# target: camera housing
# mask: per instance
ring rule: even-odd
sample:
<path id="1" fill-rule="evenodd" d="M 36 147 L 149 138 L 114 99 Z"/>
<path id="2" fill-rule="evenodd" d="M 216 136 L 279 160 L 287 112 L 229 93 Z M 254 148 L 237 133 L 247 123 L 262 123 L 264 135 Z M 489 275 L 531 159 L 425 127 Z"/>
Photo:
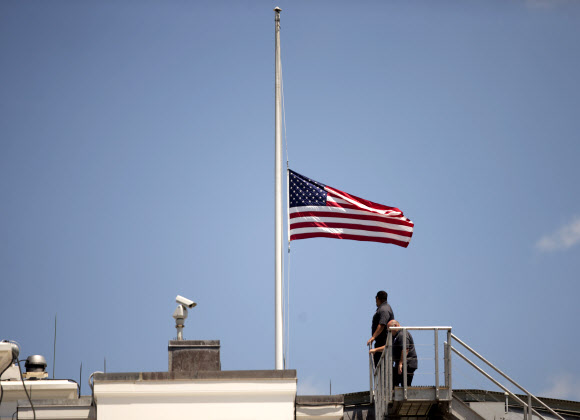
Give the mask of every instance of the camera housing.
<path id="1" fill-rule="evenodd" d="M 177 303 L 191 309 L 197 305 L 195 302 L 184 297 L 179 295 L 177 295 L 176 300 Z"/>

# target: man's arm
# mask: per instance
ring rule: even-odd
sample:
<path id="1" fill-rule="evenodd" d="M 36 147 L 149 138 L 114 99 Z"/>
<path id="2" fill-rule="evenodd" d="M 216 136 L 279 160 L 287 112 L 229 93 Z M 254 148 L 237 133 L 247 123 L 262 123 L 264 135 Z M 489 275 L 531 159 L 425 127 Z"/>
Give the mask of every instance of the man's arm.
<path id="1" fill-rule="evenodd" d="M 376 339 L 381 333 L 384 330 L 385 326 L 386 325 L 379 324 L 377 328 L 370 339 L 367 342 L 367 346 L 371 344 L 372 342 L 376 340 Z"/>
<path id="2" fill-rule="evenodd" d="M 402 349 L 398 365 L 398 373 L 401 374 L 402 374 L 403 368 L 403 351 Z M 406 351 L 406 355 L 408 355 L 409 350 L 407 347 Z"/>
<path id="3" fill-rule="evenodd" d="M 372 354 L 378 352 L 383 352 L 385 347 L 386 346 L 379 346 L 381 347 L 374 348 L 369 350 L 369 353 Z"/>

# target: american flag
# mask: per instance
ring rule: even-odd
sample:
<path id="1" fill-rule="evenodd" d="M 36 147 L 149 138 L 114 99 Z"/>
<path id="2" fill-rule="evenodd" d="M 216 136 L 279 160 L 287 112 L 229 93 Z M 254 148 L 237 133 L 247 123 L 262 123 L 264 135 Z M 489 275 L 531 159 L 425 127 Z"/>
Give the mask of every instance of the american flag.
<path id="1" fill-rule="evenodd" d="M 414 222 L 404 217 L 402 210 L 366 200 L 328 186 L 308 178 L 289 169 L 289 220 L 290 240 L 320 237 L 389 243 L 404 247 L 408 246 L 413 233 Z"/>

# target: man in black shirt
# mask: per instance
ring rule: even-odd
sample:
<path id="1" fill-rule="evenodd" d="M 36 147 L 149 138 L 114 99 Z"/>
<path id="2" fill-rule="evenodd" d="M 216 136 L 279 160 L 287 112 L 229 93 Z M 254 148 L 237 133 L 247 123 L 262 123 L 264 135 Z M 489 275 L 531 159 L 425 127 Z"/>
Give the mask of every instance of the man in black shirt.
<path id="1" fill-rule="evenodd" d="M 407 375 L 407 386 L 411 386 L 415 370 L 417 369 L 418 365 L 417 355 L 414 344 L 413 338 L 408 330 L 392 330 L 393 340 L 393 345 L 392 350 L 394 366 L 393 367 L 393 386 L 403 386 L 403 340 L 406 334 L 406 353 Z M 388 323 L 388 327 L 401 327 L 397 320 L 393 320 Z"/>
<path id="2" fill-rule="evenodd" d="M 384 291 L 379 291 L 375 297 L 377 309 L 372 319 L 372 325 L 371 329 L 372 337 L 366 342 L 368 347 L 374 340 L 375 344 L 375 349 L 385 346 L 387 337 L 387 326 L 390 321 L 394 319 L 394 314 L 392 308 L 387 302 L 388 294 Z M 376 366 L 380 359 L 382 351 L 381 352 L 375 351 L 373 356 L 375 365 Z"/>

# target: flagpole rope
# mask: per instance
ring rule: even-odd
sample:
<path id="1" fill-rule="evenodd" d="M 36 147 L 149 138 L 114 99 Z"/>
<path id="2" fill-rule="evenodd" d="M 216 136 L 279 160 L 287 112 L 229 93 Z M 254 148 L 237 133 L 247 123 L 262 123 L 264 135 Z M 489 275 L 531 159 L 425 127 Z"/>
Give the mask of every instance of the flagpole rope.
<path id="1" fill-rule="evenodd" d="M 290 351 L 289 353 L 290 331 L 290 266 L 291 257 L 290 252 L 290 247 L 288 247 L 288 253 L 287 276 L 287 299 L 288 303 L 287 306 L 287 338 L 286 343 L 287 341 L 288 356 L 289 358 Z"/>
<path id="2" fill-rule="evenodd" d="M 283 296 L 282 302 L 282 306 L 283 328 L 283 337 L 284 335 L 285 325 L 286 301 L 286 300 Z M 286 346 L 287 348 L 286 340 L 283 339 L 283 350 L 282 348 L 283 356 L 283 369 L 285 370 L 287 365 L 286 362 Z M 283 275 L 282 277 L 282 293 L 284 293 L 285 287 L 285 280 Z M 282 261 L 283 273 L 284 271 L 284 260 L 282 257 Z"/>

